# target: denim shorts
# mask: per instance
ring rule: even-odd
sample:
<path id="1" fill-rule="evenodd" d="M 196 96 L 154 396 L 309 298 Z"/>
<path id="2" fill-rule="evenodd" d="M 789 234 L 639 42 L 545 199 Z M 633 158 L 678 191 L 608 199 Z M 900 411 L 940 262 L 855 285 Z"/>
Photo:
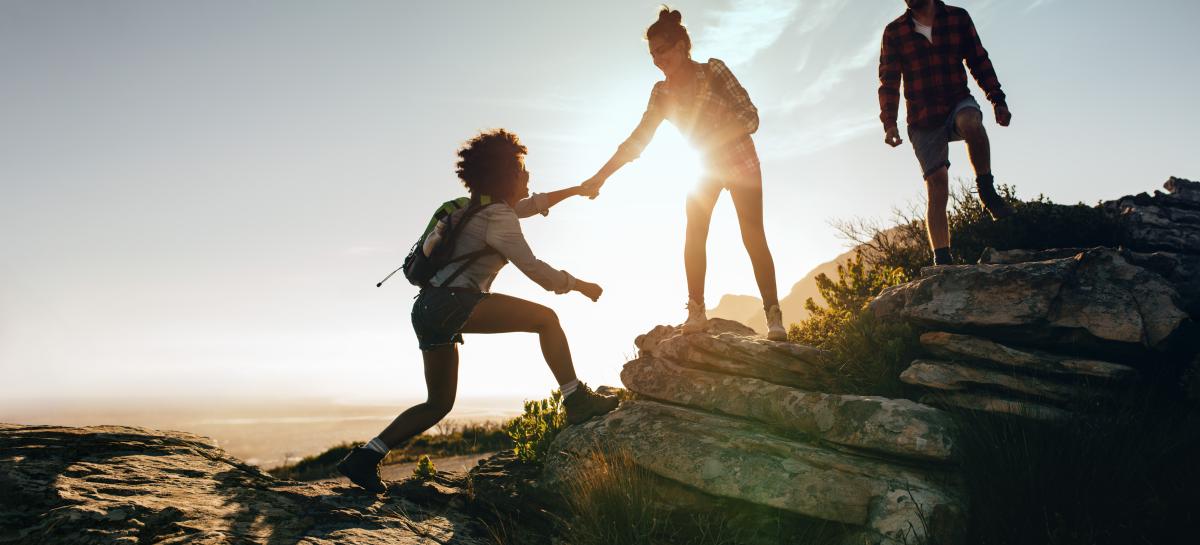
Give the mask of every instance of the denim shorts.
<path id="1" fill-rule="evenodd" d="M 957 103 L 945 121 L 940 126 L 925 128 L 907 127 L 909 140 L 913 147 L 922 171 L 922 177 L 927 178 L 930 174 L 943 167 L 950 167 L 950 162 L 948 158 L 948 143 L 962 140 L 962 136 L 958 134 L 955 118 L 964 109 L 971 109 L 980 110 L 980 106 L 973 97 L 968 96 Z"/>
<path id="2" fill-rule="evenodd" d="M 461 333 L 463 327 L 478 303 L 487 297 L 488 293 L 465 288 L 443 288 L 431 287 L 422 289 L 416 298 L 411 313 L 413 327 L 421 350 L 425 351 L 444 346 L 464 343 Z"/>

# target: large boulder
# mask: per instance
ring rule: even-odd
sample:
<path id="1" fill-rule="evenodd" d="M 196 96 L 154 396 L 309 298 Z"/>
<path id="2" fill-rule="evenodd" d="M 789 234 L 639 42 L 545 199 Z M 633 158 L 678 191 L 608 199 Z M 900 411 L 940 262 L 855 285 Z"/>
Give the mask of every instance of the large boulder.
<path id="1" fill-rule="evenodd" d="M 1098 247 L 1067 258 L 1010 264 L 927 267 L 918 280 L 886 289 L 869 306 L 878 317 L 906 319 L 925 327 L 953 332 L 989 331 L 989 336 L 1094 353 L 1113 350 L 1131 353 L 1165 349 L 1189 317 L 1179 306 L 1176 290 L 1159 275 L 1131 264 L 1118 251 Z"/>
<path id="2" fill-rule="evenodd" d="M 626 364 L 621 374 L 622 382 L 639 395 L 715 413 L 742 417 L 762 423 L 764 427 L 782 435 L 814 439 L 848 448 L 874 452 L 880 455 L 921 460 L 945 461 L 953 456 L 952 425 L 948 415 L 936 409 L 910 401 L 870 396 L 845 395 L 806 391 L 761 380 L 682 367 L 665 360 L 652 357 L 642 357 Z"/>
<path id="3" fill-rule="evenodd" d="M 464 496 L 435 484 L 405 488 L 383 499 L 337 482 L 302 483 L 281 481 L 228 455 L 208 439 L 184 433 L 111 426 L 80 428 L 0 424 L 0 543 L 112 544 L 223 543 L 293 543 L 318 544 L 349 543 L 407 545 L 454 542 L 466 545 L 491 543 L 478 519 L 455 508 L 446 498 Z M 431 505 L 436 496 L 447 502 Z M 423 496 L 420 502 L 409 501 L 415 495 Z"/>
<path id="4" fill-rule="evenodd" d="M 863 529 L 879 543 L 899 544 L 932 538 L 946 544 L 961 540 L 965 514 L 960 482 L 948 470 L 890 463 L 877 458 L 856 455 L 775 435 L 746 420 L 645 400 L 625 402 L 619 410 L 561 432 L 553 444 L 555 453 L 546 464 L 546 476 L 552 482 L 566 482 L 578 475 L 577 462 L 599 449 L 628 453 L 641 466 L 662 477 L 718 497 L 732 498 L 800 515 L 843 523 Z"/>

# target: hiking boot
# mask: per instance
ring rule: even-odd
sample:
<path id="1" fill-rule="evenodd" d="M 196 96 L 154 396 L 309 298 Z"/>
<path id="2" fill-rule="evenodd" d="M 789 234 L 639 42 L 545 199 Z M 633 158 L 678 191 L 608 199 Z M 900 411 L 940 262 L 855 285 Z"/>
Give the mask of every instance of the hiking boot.
<path id="1" fill-rule="evenodd" d="M 687 320 L 682 325 L 682 333 L 695 333 L 703 331 L 707 324 L 706 310 L 703 303 L 690 299 L 687 304 L 688 316 Z"/>
<path id="2" fill-rule="evenodd" d="M 568 425 L 578 424 L 586 421 L 592 417 L 605 414 L 615 409 L 619 403 L 617 396 L 608 396 L 596 394 L 585 384 L 581 383 L 578 388 L 563 400 L 563 405 L 566 411 Z"/>
<path id="3" fill-rule="evenodd" d="M 775 304 L 766 310 L 766 317 L 768 328 L 767 339 L 774 341 L 786 341 L 788 338 L 787 331 L 783 324 L 782 312 L 779 305 Z"/>
<path id="4" fill-rule="evenodd" d="M 386 488 L 379 474 L 379 467 L 384 455 L 373 450 L 361 447 L 354 447 L 337 465 L 337 470 L 355 484 L 374 494 L 379 494 L 385 492 Z"/>
<path id="5" fill-rule="evenodd" d="M 979 198 L 986 210 L 993 220 L 998 220 L 1015 214 L 1015 210 L 995 191 L 993 179 L 991 175 L 985 175 L 977 178 L 976 183 Z"/>

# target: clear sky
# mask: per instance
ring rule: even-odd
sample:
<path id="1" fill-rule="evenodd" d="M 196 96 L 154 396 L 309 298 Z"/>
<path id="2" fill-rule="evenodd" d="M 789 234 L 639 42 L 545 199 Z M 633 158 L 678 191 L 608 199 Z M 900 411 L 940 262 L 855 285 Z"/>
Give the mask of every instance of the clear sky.
<path id="1" fill-rule="evenodd" d="M 526 141 L 534 191 L 574 185 L 592 174 L 638 121 L 657 73 L 641 35 L 656 13 L 653 2 L 238 2 L 2 0 L 0 18 L 0 398 L 207 396 L 410 398 L 424 395 L 420 358 L 408 316 L 415 290 L 399 277 L 380 290 L 373 284 L 400 262 L 436 204 L 463 193 L 453 173 L 454 150 L 480 128 L 509 127 Z M 1200 1 L 961 0 L 971 12 L 1009 98 L 1014 124 L 1000 129 L 988 115 L 996 177 L 1027 197 L 1042 193 L 1059 202 L 1096 201 L 1156 188 L 1170 175 L 1200 178 L 1200 62 L 1194 37 Z M 924 190 L 910 146 L 885 147 L 876 100 L 878 48 L 883 25 L 903 12 L 902 0 L 725 0 L 677 2 L 693 35 L 695 59 L 723 58 L 760 108 L 766 225 L 783 293 L 812 267 L 845 250 L 829 221 L 859 217 L 887 219 L 892 208 L 920 204 Z M 493 288 L 558 309 L 584 381 L 615 384 L 637 333 L 685 318 L 682 252 L 684 198 L 696 167 L 678 133 L 666 124 L 642 158 L 613 176 L 597 201 L 573 199 L 523 225 L 537 256 L 607 289 L 600 302 L 544 292 L 509 266 Z M 460 396 L 539 396 L 554 386 L 531 334 L 470 338 L 462 350 Z M 715 213 L 709 245 L 709 305 L 726 293 L 757 294 L 731 205 L 725 195 Z M 952 149 L 952 177 L 970 175 L 961 144 Z"/>

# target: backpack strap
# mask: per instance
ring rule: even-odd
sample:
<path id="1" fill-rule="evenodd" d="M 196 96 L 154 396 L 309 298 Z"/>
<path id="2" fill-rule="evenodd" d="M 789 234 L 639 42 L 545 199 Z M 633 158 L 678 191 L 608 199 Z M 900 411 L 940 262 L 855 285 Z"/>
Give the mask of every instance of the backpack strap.
<path id="1" fill-rule="evenodd" d="M 445 287 L 453 281 L 459 276 L 472 264 L 480 258 L 486 255 L 493 254 L 500 254 L 497 250 L 485 244 L 484 248 L 455 257 L 450 260 L 446 263 L 447 266 L 454 263 L 462 262 L 462 264 L 448 277 L 437 287 Z M 469 207 L 457 224 L 452 227 L 452 230 L 449 238 L 455 240 L 466 223 L 480 211 L 496 203 L 489 200 L 485 203 Z"/>

